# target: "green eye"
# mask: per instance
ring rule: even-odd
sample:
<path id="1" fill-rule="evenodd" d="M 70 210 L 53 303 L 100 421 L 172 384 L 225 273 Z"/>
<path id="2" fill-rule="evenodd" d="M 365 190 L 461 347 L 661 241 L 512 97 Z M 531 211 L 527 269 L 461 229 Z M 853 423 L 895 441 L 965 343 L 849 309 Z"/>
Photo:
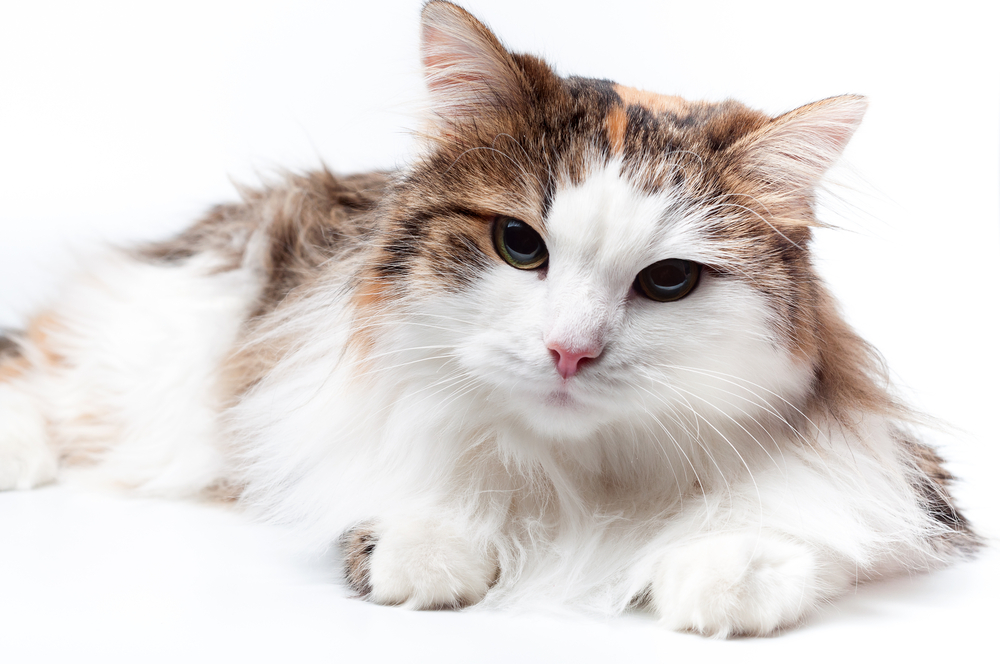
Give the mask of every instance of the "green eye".
<path id="1" fill-rule="evenodd" d="M 637 275 L 634 286 L 636 291 L 655 301 L 662 302 L 670 302 L 678 300 L 689 294 L 697 284 L 700 273 L 700 265 L 692 261 L 677 259 L 667 259 L 653 264 L 645 268 Z"/>
<path id="2" fill-rule="evenodd" d="M 526 223 L 511 217 L 499 216 L 495 219 L 493 234 L 494 243 L 497 253 L 509 264 L 517 269 L 530 270 L 541 268 L 546 264 L 548 257 L 547 249 L 540 235 Z"/>

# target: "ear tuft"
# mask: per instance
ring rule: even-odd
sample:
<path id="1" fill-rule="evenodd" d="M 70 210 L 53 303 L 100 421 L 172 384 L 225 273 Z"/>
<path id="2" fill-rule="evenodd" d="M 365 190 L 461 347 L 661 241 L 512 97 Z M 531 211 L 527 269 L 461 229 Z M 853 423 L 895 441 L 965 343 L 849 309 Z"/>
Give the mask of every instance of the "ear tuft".
<path id="1" fill-rule="evenodd" d="M 444 0 L 433 0 L 425 5 L 422 14 L 421 50 L 425 76 L 431 98 L 432 108 L 439 118 L 450 123 L 458 123 L 481 116 L 492 109 L 516 106 L 523 102 L 526 88 L 522 72 L 494 34 L 474 17 L 463 9 Z"/>
<path id="2" fill-rule="evenodd" d="M 753 177 L 786 190 L 800 191 L 813 188 L 825 173 L 838 159 L 861 122 L 868 105 L 864 96 L 846 95 L 827 99 L 806 105 L 777 117 L 752 135 L 744 146 L 743 163 Z"/>

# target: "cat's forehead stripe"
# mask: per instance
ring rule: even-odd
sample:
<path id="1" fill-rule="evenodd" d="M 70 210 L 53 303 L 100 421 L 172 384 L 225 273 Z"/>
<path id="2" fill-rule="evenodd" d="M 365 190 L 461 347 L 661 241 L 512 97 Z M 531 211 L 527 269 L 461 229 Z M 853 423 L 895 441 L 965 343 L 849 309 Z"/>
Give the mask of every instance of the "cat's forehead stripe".
<path id="1" fill-rule="evenodd" d="M 641 123 L 640 119 L 663 114 L 669 114 L 675 119 L 682 122 L 688 119 L 691 113 L 690 105 L 680 97 L 657 94 L 617 84 L 611 84 L 611 89 L 614 93 L 616 103 L 608 109 L 605 118 L 605 127 L 612 155 L 619 156 L 623 154 L 627 145 L 626 138 L 631 118 Z"/>
<path id="2" fill-rule="evenodd" d="M 617 156 L 622 154 L 625 146 L 625 136 L 628 124 L 628 116 L 624 108 L 620 106 L 615 106 L 610 109 L 606 117 L 606 128 L 611 148 L 612 154 Z"/>
<path id="3" fill-rule="evenodd" d="M 638 105 L 656 114 L 663 113 L 669 113 L 681 120 L 685 119 L 690 113 L 690 104 L 685 100 L 677 96 L 663 95 L 617 84 L 613 84 L 613 88 L 620 98 L 625 106 Z"/>

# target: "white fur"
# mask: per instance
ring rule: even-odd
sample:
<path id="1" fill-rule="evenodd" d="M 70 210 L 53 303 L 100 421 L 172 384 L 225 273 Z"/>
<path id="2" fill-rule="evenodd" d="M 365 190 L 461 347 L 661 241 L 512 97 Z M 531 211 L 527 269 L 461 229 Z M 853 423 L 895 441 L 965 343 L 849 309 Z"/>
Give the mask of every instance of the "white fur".
<path id="1" fill-rule="evenodd" d="M 42 415 L 37 400 L 24 380 L 16 380 L 9 383 L 0 383 L 0 490 L 19 489 L 29 489 L 53 481 L 57 472 L 57 460 L 53 452 L 46 443 L 45 419 Z"/>
<path id="2" fill-rule="evenodd" d="M 373 600 L 385 604 L 403 604 L 416 609 L 455 607 L 477 602 L 483 598 L 496 575 L 496 565 L 487 552 L 479 549 L 469 539 L 468 532 L 449 519 L 418 514 L 398 517 L 390 524 L 381 524 L 381 536 L 370 560 L 370 578 Z"/>
<path id="3" fill-rule="evenodd" d="M 637 272 L 669 257 L 734 268 L 734 248 L 707 231 L 738 207 L 727 200 L 699 204 L 669 186 L 652 196 L 630 179 L 621 162 L 595 152 L 579 180 L 560 174 L 541 230 L 550 255 L 546 270 L 521 272 L 497 260 L 462 289 L 445 289 L 428 282 L 397 293 L 388 286 L 380 309 L 353 309 L 351 265 L 331 261 L 312 288 L 295 293 L 261 327 L 266 342 L 285 344 L 278 364 L 232 406 L 219 371 L 239 342 L 260 290 L 268 249 L 264 232 L 247 241 L 245 264 L 235 270 L 211 253 L 160 265 L 115 252 L 78 280 L 52 309 L 54 323 L 24 348 L 30 368 L 0 386 L 0 488 L 32 486 L 52 479 L 57 455 L 93 454 L 86 476 L 158 494 L 195 495 L 223 480 L 246 486 L 244 503 L 262 516 L 295 525 L 306 546 L 331 547 L 345 529 L 363 522 L 374 528 L 369 580 L 375 601 L 424 608 L 479 602 L 481 606 L 558 602 L 611 614 L 646 598 L 666 626 L 718 635 L 768 633 L 803 620 L 819 603 L 868 578 L 937 563 L 929 540 L 942 529 L 919 506 L 890 422 L 856 412 L 853 428 L 804 415 L 814 370 L 792 352 L 765 295 L 746 281 L 705 272 L 696 290 L 680 301 L 658 304 L 632 291 Z M 523 66 L 482 26 L 454 4 L 430 2 L 424 8 L 422 51 L 432 105 L 426 151 L 485 118 L 534 103 Z M 794 111 L 741 138 L 741 164 L 777 197 L 807 193 L 840 154 L 864 113 L 864 100 L 843 96 Z M 564 380 L 552 359 L 552 348 L 600 350 L 600 355 Z M 502 134 L 489 149 L 518 167 L 500 148 L 515 137 Z M 643 169 L 669 169 L 677 164 L 653 158 Z M 277 196 L 283 215 L 295 208 Z"/>
<path id="4" fill-rule="evenodd" d="M 736 634 L 764 635 L 798 620 L 803 612 L 814 606 L 821 593 L 815 553 L 803 544 L 762 533 L 724 533 L 707 536 L 670 550 L 662 558 L 653 580 L 652 599 L 664 625 L 672 629 L 691 630 L 720 637 Z"/>
<path id="5" fill-rule="evenodd" d="M 12 429 L 31 423 L 30 445 L 52 457 L 52 448 L 94 448 L 97 464 L 78 474 L 82 479 L 127 486 L 151 495 L 192 496 L 226 476 L 223 438 L 219 418 L 224 396 L 218 385 L 221 362 L 233 349 L 240 328 L 257 291 L 256 280 L 248 270 L 219 271 L 220 260 L 207 254 L 166 266 L 141 262 L 123 253 L 109 252 L 80 276 L 54 305 L 51 328 L 46 334 L 44 351 L 29 346 L 27 351 L 34 368 L 23 380 L 38 397 L 15 421 L 1 419 L 0 448 L 6 454 L 24 438 Z M 44 353 L 60 356 L 56 363 L 44 359 Z M 19 481 L 29 482 L 30 473 Z"/>
<path id="6" fill-rule="evenodd" d="M 467 560 L 469 550 L 494 552 L 501 573 L 482 605 L 568 601 L 600 611 L 620 611 L 652 585 L 654 603 L 668 624 L 718 633 L 762 632 L 800 620 L 821 600 L 841 592 L 853 582 L 903 566 L 924 566 L 933 561 L 923 539 L 930 527 L 911 496 L 886 422 L 864 421 L 855 436 L 800 414 L 811 373 L 793 358 L 772 324 L 766 299 L 737 281 L 706 278 L 691 297 L 675 303 L 654 303 L 629 295 L 629 285 L 640 268 L 669 256 L 707 260 L 713 250 L 700 234 L 704 218 L 672 197 L 642 195 L 611 162 L 580 185 L 558 189 L 545 230 L 551 264 L 546 278 L 498 265 L 463 294 L 422 292 L 403 297 L 368 321 L 377 343 L 367 358 L 342 354 L 351 314 L 327 286 L 285 314 L 309 339 L 233 411 L 235 428 L 248 454 L 249 502 L 274 518 L 298 524 L 306 540 L 323 546 L 349 524 L 377 516 L 380 536 L 392 544 L 393 572 L 373 575 L 374 597 L 421 606 L 448 596 L 434 575 L 420 577 L 398 543 L 413 544 L 409 520 L 426 524 L 444 509 L 462 513 L 469 542 L 440 557 L 443 567 L 473 586 L 483 578 Z M 672 598 L 670 567 L 693 559 L 676 546 L 715 533 L 725 543 L 733 530 L 761 544 L 752 556 L 743 548 L 706 562 L 682 598 Z M 606 345 L 600 360 L 567 382 L 558 375 L 545 343 L 553 335 L 600 336 Z M 709 613 L 702 601 L 741 561 L 753 563 L 759 577 L 743 577 L 729 608 Z M 784 573 L 789 579 L 761 595 L 760 580 Z M 765 603 L 757 623 L 747 618 L 750 603 Z"/>
<path id="7" fill-rule="evenodd" d="M 551 259 L 546 277 L 497 264 L 461 293 L 424 289 L 401 295 L 380 311 L 353 311 L 345 297 L 350 281 L 333 266 L 320 285 L 280 310 L 269 333 L 293 341 L 284 360 L 226 413 L 215 381 L 259 289 L 254 265 L 226 273 L 207 255 L 173 266 L 152 266 L 118 256 L 73 289 L 58 310 L 68 332 L 57 340 L 70 365 L 38 370 L 34 380 L 56 437 L 112 442 L 94 472 L 147 492 L 192 494 L 225 477 L 246 483 L 245 504 L 266 517 L 297 525 L 306 545 L 330 547 L 345 528 L 362 521 L 377 523 L 370 579 L 375 600 L 423 608 L 480 601 L 482 606 L 559 602 L 603 612 L 621 611 L 648 592 L 665 625 L 716 634 L 765 633 L 800 620 L 820 602 L 871 576 L 935 563 L 925 539 L 933 527 L 913 498 L 887 422 L 869 418 L 851 432 L 801 414 L 812 371 L 794 358 L 774 325 L 767 299 L 743 283 L 706 276 L 689 298 L 659 304 L 632 294 L 629 286 L 640 269 L 665 257 L 724 262 L 727 255 L 704 238 L 705 212 L 686 205 L 678 192 L 646 195 L 621 172 L 621 163 L 600 164 L 582 184 L 558 187 L 544 233 Z M 546 343 L 599 339 L 603 354 L 567 381 L 557 372 Z M 0 448 L 9 460 L 24 446 L 9 432 L 33 426 L 30 414 L 3 424 Z M 359 315 L 372 344 L 363 354 L 344 349 Z M 110 412 L 116 427 L 92 430 L 76 414 Z M 31 484 L 32 473 L 17 471 L 13 485 Z"/>

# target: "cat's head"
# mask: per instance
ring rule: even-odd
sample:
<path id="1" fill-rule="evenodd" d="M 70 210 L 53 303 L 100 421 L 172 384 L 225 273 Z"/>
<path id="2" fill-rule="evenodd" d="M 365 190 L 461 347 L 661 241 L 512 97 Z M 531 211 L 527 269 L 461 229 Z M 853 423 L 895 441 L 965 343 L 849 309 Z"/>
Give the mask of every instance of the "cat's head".
<path id="1" fill-rule="evenodd" d="M 454 4 L 434 0 L 423 10 L 422 57 L 432 105 L 421 158 L 405 175 L 384 214 L 366 286 L 358 297 L 363 310 L 383 310 L 392 302 L 406 312 L 407 330 L 392 339 L 400 350 L 428 353 L 452 369 L 439 384 L 455 393 L 472 389 L 487 407 L 549 435 L 573 437 L 623 418 L 655 424 L 679 416 L 694 424 L 801 406 L 825 389 L 850 393 L 853 367 L 842 368 L 827 357 L 849 340 L 847 353 L 865 355 L 836 314 L 812 268 L 809 252 L 815 188 L 860 123 L 867 102 L 859 96 L 832 97 L 773 118 L 735 102 L 707 103 L 654 94 L 600 80 L 559 77 L 539 58 L 508 52 L 487 28 Z"/>

